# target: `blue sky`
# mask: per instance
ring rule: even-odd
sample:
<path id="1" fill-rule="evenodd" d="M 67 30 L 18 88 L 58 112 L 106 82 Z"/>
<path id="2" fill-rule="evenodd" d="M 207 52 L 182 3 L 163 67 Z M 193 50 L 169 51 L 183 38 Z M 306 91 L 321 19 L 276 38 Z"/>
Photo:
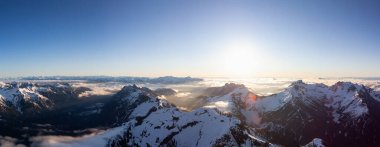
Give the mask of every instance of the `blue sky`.
<path id="1" fill-rule="evenodd" d="M 214 76 L 275 77 L 315 77 L 380 76 L 380 3 L 375 1 L 327 0 L 310 1 L 294 0 L 285 1 L 225 0 L 145 0 L 141 1 L 111 0 L 0 0 L 0 77 L 63 75 L 161 76 L 165 75 L 210 77 Z"/>

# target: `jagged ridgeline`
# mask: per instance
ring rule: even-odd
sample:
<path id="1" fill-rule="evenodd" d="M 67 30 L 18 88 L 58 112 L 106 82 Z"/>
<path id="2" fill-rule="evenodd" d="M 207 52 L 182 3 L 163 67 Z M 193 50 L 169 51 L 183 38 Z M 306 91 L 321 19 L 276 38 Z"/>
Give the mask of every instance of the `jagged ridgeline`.
<path id="1" fill-rule="evenodd" d="M 1 119 L 0 135 L 19 139 L 18 143 L 39 146 L 47 145 L 54 146 L 117 146 L 240 146 L 348 146 L 379 146 L 380 97 L 378 92 L 362 85 L 345 82 L 339 82 L 331 86 L 320 84 L 307 84 L 298 80 L 277 94 L 266 96 L 260 96 L 253 93 L 243 85 L 235 84 L 226 84 L 225 86 L 208 88 L 198 97 L 203 104 L 189 112 L 182 111 L 166 100 L 158 97 L 163 94 L 173 95 L 174 91 L 167 89 L 150 90 L 150 89 L 133 85 L 124 87 L 117 93 L 106 98 L 83 102 L 78 99 L 78 95 L 84 91 L 91 90 L 84 87 L 76 88 L 63 84 L 42 85 L 27 83 L 2 83 L 0 90 Z M 69 140 L 50 142 L 51 136 L 72 136 Z M 81 101 L 77 103 L 58 108 L 57 105 L 65 104 L 67 99 L 71 101 Z M 93 133 L 90 128 L 97 128 L 105 131 Z"/>

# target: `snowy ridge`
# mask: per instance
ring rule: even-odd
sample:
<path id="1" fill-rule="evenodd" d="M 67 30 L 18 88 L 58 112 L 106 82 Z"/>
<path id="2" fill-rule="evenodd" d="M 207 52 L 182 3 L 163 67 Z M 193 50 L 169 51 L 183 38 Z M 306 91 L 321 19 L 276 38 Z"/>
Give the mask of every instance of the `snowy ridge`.
<path id="1" fill-rule="evenodd" d="M 363 143 L 369 135 L 364 138 L 359 135 L 373 134 L 372 130 L 378 128 L 373 126 L 377 123 L 379 103 L 374 96 L 374 91 L 362 85 L 348 82 L 339 82 L 331 86 L 320 84 L 307 84 L 301 81 L 298 81 L 291 84 L 288 88 L 277 94 L 259 98 L 255 105 L 256 109 L 262 118 L 261 126 L 256 130 L 263 136 L 270 136 L 272 141 L 277 141 L 284 142 L 286 146 L 301 145 L 306 144 L 313 138 L 319 138 L 328 139 L 328 144 L 341 145 L 346 145 L 355 142 L 359 142 Z M 370 137 L 375 141 L 377 137 Z M 335 138 L 340 140 L 334 141 Z"/>
<path id="2" fill-rule="evenodd" d="M 314 138 L 311 142 L 305 145 L 304 147 L 325 147 L 324 143 L 323 145 L 323 140 L 319 138 Z"/>
<path id="3" fill-rule="evenodd" d="M 360 138 L 357 134 L 362 135 L 367 133 L 372 141 L 367 144 L 377 144 L 376 126 L 380 121 L 376 120 L 377 116 L 369 112 L 377 112 L 378 102 L 375 97 L 376 91 L 361 85 L 345 82 L 339 82 L 331 86 L 327 86 L 323 84 L 307 84 L 301 81 L 293 82 L 288 88 L 276 94 L 268 96 L 259 96 L 252 93 L 245 86 L 236 84 L 227 84 L 222 87 L 213 87 L 207 90 L 203 98 L 204 105 L 190 112 L 184 112 L 164 99 L 158 99 L 159 95 L 148 88 L 134 86 L 125 86 L 107 103 L 103 106 L 101 111 L 107 116 L 106 120 L 112 124 L 108 130 L 80 137 L 71 137 L 71 139 L 58 141 L 40 140 L 36 145 L 57 146 L 102 146 L 276 146 L 272 142 L 286 146 L 323 146 L 326 140 L 327 145 L 345 145 L 349 141 Z M 370 134 L 374 127 L 375 135 Z M 335 138 L 341 139 L 335 144 Z M 369 140 L 364 137 L 364 141 Z"/>
<path id="4" fill-rule="evenodd" d="M 307 84 L 301 81 L 296 81 L 290 85 L 290 86 L 279 93 L 268 96 L 260 97 L 252 93 L 245 87 L 237 87 L 231 92 L 225 95 L 212 97 L 207 99 L 207 102 L 204 107 L 209 108 L 215 108 L 226 114 L 236 113 L 236 111 L 240 111 L 248 119 L 259 117 L 255 114 L 262 114 L 277 111 L 287 104 L 294 105 L 296 100 L 302 102 L 307 105 L 313 105 L 313 103 L 320 103 L 327 108 L 332 109 L 331 114 L 334 118 L 335 123 L 339 123 L 339 121 L 344 115 L 348 115 L 352 118 L 357 118 L 368 113 L 368 108 L 359 94 L 361 92 L 365 92 L 365 87 L 361 85 L 345 82 L 339 82 L 330 87 L 323 84 Z M 255 120 L 255 125 L 260 122 Z"/>
<path id="5" fill-rule="evenodd" d="M 2 104 L 2 106 L 6 106 L 13 107 L 20 112 L 22 112 L 22 108 L 24 103 L 29 103 L 31 104 L 38 109 L 45 109 L 49 108 L 53 105 L 52 104 L 49 100 L 49 99 L 39 93 L 40 88 L 38 88 L 35 84 L 29 83 L 1 83 L 0 86 L 0 97 Z"/>
<path id="6" fill-rule="evenodd" d="M 129 121 L 123 124 L 125 129 L 124 133 L 110 140 L 109 143 L 113 146 L 123 146 L 118 143 L 123 142 L 123 141 L 132 146 L 139 145 L 145 145 L 149 144 L 151 146 L 168 145 L 187 146 L 208 146 L 213 144 L 228 145 L 226 144 L 235 145 L 244 144 L 251 145 L 254 143 L 265 143 L 251 138 L 247 135 L 239 131 L 245 138 L 238 141 L 235 140 L 238 134 L 233 131 L 241 128 L 239 119 L 225 115 L 221 111 L 217 111 L 217 109 L 205 107 L 197 109 L 191 112 L 183 112 L 172 106 L 168 106 L 168 102 L 166 100 L 158 99 L 154 97 L 149 97 L 151 98 L 135 108 L 129 117 Z M 123 99 L 135 102 L 136 95 L 147 93 L 142 90 L 138 90 L 131 93 Z"/>
<path id="7" fill-rule="evenodd" d="M 334 91 L 334 94 L 328 98 L 331 103 L 328 103 L 325 105 L 334 109 L 333 113 L 334 119 L 335 122 L 339 123 L 340 115 L 344 114 L 349 115 L 353 118 L 357 118 L 363 115 L 368 113 L 368 109 L 367 104 L 363 102 L 363 98 L 359 95 L 360 92 L 364 92 L 366 88 L 362 85 L 355 84 L 344 82 L 339 82 L 334 85 L 330 88 Z M 338 113 L 341 112 L 341 114 Z"/>
<path id="8" fill-rule="evenodd" d="M 206 103 L 203 107 L 187 113 L 181 111 L 174 107 L 160 109 L 157 104 L 148 103 L 144 103 L 139 106 L 132 112 L 131 117 L 138 118 L 124 124 L 127 131 L 122 135 L 116 139 L 111 139 L 110 143 L 115 146 L 123 139 L 130 145 L 135 145 L 148 144 L 154 146 L 166 144 L 170 144 L 178 146 L 202 146 L 212 144 L 220 144 L 221 139 L 224 145 L 248 145 L 252 146 L 256 142 L 267 143 L 267 141 L 259 141 L 261 137 L 254 137 L 257 135 L 245 134 L 246 138 L 257 138 L 252 140 L 236 141 L 236 128 L 240 132 L 252 132 L 248 128 L 261 125 L 261 115 L 273 111 L 277 111 L 286 105 L 291 105 L 296 106 L 295 100 L 299 101 L 303 101 L 305 105 L 312 105 L 315 103 L 320 103 L 327 108 L 332 110 L 332 116 L 336 117 L 336 124 L 344 116 L 348 115 L 354 119 L 368 113 L 368 109 L 358 93 L 364 92 L 363 86 L 350 83 L 338 83 L 330 87 L 323 84 L 306 84 L 301 81 L 297 81 L 280 93 L 266 97 L 259 97 L 250 92 L 246 87 L 237 87 L 230 92 L 224 95 L 211 97 L 206 99 Z M 193 136 L 200 136 L 197 141 L 192 140 Z M 320 143 L 317 139 L 312 143 Z M 219 128 L 214 130 L 213 128 Z"/>
<path id="9" fill-rule="evenodd" d="M 303 101 L 306 104 L 311 104 L 311 102 L 315 102 L 322 103 L 328 108 L 332 108 L 332 116 L 334 116 L 334 121 L 338 123 L 341 118 L 341 115 L 349 115 L 353 118 L 357 118 L 363 115 L 368 113 L 368 109 L 362 98 L 359 94 L 361 92 L 365 92 L 366 90 L 364 86 L 347 82 L 339 82 L 334 85 L 329 87 L 323 84 L 306 84 L 301 81 L 297 81 L 292 84 L 287 88 L 280 93 L 265 97 L 260 98 L 256 103 L 255 108 L 261 113 L 276 111 L 283 107 L 285 104 L 290 103 L 295 104 L 292 102 L 296 99 Z"/>
<path id="10" fill-rule="evenodd" d="M 162 145 L 167 146 L 208 146 L 212 145 L 219 146 L 253 146 L 262 145 L 269 146 L 271 144 L 256 137 L 249 133 L 249 128 L 242 124 L 238 118 L 228 115 L 216 108 L 206 107 L 200 108 L 190 112 L 183 112 L 163 99 L 159 99 L 148 89 L 135 86 L 125 86 L 119 93 L 115 95 L 115 98 L 119 98 L 124 102 L 118 103 L 122 105 L 117 107 L 119 111 L 128 111 L 128 113 L 117 113 L 120 114 L 128 114 L 124 118 L 125 122 L 120 126 L 92 136 L 73 140 L 69 142 L 43 142 L 42 144 L 53 146 L 67 145 L 72 146 L 90 146 L 95 139 L 98 146 L 158 146 Z M 236 89 L 230 94 L 224 97 L 227 100 L 233 93 L 242 92 L 248 92 L 248 90 L 240 89 Z M 129 110 L 129 106 L 137 105 L 133 110 Z"/>
<path id="11" fill-rule="evenodd" d="M 207 103 L 205 104 L 204 108 L 214 108 L 216 109 L 224 114 L 232 115 L 238 118 L 248 124 L 255 125 L 259 125 L 261 120 L 258 113 L 256 110 L 255 105 L 257 101 L 258 96 L 250 92 L 246 87 L 238 85 L 232 92 L 222 96 L 218 96 L 212 97 L 207 99 Z M 228 86 L 227 84 L 224 86 Z"/>
<path id="12" fill-rule="evenodd" d="M 55 106 L 70 102 L 72 102 L 77 99 L 80 94 L 92 90 L 85 87 L 73 87 L 66 83 L 45 83 L 41 84 L 26 82 L 12 82 L 10 83 L 0 83 L 0 105 L 2 109 L 6 109 L 12 111 L 16 111 L 20 114 L 24 114 L 26 111 L 29 114 L 36 114 L 42 110 L 52 110 Z"/>

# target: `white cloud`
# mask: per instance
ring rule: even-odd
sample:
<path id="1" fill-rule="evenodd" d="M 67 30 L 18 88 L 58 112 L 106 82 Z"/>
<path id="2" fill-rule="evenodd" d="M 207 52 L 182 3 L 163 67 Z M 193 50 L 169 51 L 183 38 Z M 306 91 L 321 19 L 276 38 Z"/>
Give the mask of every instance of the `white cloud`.
<path id="1" fill-rule="evenodd" d="M 17 143 L 17 139 L 11 137 L 5 136 L 6 137 L 0 136 L 0 147 L 26 147 L 26 146 L 22 144 L 17 144 L 16 141 Z"/>
<path id="2" fill-rule="evenodd" d="M 120 83 L 73 83 L 72 86 L 75 87 L 86 87 L 91 89 L 91 91 L 87 91 L 79 95 L 79 97 L 86 97 L 98 95 L 108 95 L 113 94 L 119 91 L 124 85 Z"/>

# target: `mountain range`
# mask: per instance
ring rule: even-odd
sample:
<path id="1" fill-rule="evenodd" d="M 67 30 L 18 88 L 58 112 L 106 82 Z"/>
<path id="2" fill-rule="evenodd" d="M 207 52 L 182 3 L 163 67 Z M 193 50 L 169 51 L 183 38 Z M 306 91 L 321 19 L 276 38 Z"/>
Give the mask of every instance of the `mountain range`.
<path id="1" fill-rule="evenodd" d="M 160 95 L 172 94 L 176 92 L 168 87 L 155 90 L 134 85 L 125 86 L 118 92 L 112 95 L 83 100 L 78 95 L 92 89 L 85 87 L 74 87 L 69 84 L 62 83 L 46 84 L 24 83 L 0 83 L 0 136 L 16 138 L 15 144 L 21 144 L 33 146 L 189 146 L 347 146 L 379 146 L 380 126 L 380 92 L 363 85 L 347 82 L 338 82 L 331 86 L 323 84 L 308 84 L 301 81 L 296 81 L 280 92 L 266 96 L 257 95 L 241 84 L 228 83 L 221 87 L 211 87 L 206 89 L 197 97 L 200 102 L 197 107 L 189 111 L 183 111 Z M 60 137 L 65 139 L 56 139 Z"/>

